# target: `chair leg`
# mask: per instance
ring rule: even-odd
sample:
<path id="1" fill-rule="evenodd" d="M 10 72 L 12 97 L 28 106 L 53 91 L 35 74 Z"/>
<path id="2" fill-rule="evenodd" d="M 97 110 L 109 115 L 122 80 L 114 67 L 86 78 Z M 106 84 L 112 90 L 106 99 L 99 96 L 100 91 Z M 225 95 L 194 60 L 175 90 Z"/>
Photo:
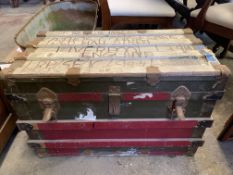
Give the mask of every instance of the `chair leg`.
<path id="1" fill-rule="evenodd" d="M 111 21 L 112 21 L 110 12 L 107 0 L 101 0 L 100 3 L 102 19 L 102 29 L 105 30 L 110 30 L 111 28 L 111 23 L 112 25 Z"/>
<path id="2" fill-rule="evenodd" d="M 230 47 L 230 40 L 228 40 L 224 45 L 226 46 L 222 46 L 224 47 L 224 49 L 220 54 L 220 59 L 224 58 L 226 56 L 227 52 Z M 225 44 L 226 44 L 227 45 L 225 45 Z"/>
<path id="3" fill-rule="evenodd" d="M 105 21 L 106 20 L 102 20 L 102 29 L 105 30 L 110 30 L 111 28 L 111 24 L 110 23 Z"/>

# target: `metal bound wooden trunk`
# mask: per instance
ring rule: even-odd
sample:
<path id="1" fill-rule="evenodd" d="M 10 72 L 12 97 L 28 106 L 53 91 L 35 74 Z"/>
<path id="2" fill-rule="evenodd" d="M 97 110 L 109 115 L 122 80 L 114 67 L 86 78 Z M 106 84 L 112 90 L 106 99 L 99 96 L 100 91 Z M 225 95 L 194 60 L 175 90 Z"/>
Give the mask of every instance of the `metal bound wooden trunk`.
<path id="1" fill-rule="evenodd" d="M 17 56 L 14 63 L 4 72 L 5 92 L 19 117 L 18 125 L 21 130 L 26 130 L 30 138 L 29 143 L 41 155 L 70 155 L 86 153 L 94 154 L 103 152 L 113 154 L 112 149 L 118 155 L 141 154 L 194 154 L 196 150 L 203 142 L 201 138 L 206 128 L 211 126 L 212 122 L 211 114 L 215 104 L 223 95 L 226 82 L 230 72 L 226 66 L 220 64 L 212 52 L 205 47 L 200 40 L 195 37 L 189 29 L 179 30 L 150 30 L 128 31 L 56 32 L 39 33 L 37 39 L 28 44 L 27 50 Z"/>

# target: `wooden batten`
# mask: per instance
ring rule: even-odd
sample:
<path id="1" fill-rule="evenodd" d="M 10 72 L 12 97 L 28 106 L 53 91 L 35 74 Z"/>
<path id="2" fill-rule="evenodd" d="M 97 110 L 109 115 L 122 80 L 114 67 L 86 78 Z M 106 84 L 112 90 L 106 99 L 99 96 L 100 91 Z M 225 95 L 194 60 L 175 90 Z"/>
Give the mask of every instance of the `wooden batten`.
<path id="1" fill-rule="evenodd" d="M 87 36 L 89 35 L 98 37 L 103 36 L 123 36 L 121 35 L 127 36 L 152 35 L 176 35 L 193 34 L 193 31 L 189 28 L 185 29 L 177 29 L 159 30 L 123 30 L 97 31 L 98 30 L 92 31 L 54 31 L 40 32 L 36 35 L 39 37 L 70 37 Z"/>
<path id="2" fill-rule="evenodd" d="M 79 37 L 46 37 L 42 39 L 43 38 L 38 38 L 31 43 L 29 44 L 35 47 L 42 48 L 47 47 L 45 48 L 62 47 L 95 47 L 103 47 L 110 46 L 114 47 L 121 46 L 125 47 L 130 46 L 138 46 L 163 45 L 193 45 L 202 44 L 202 41 L 194 36 L 195 35 L 169 35 L 147 36 L 142 35 L 136 36 L 125 36 L 113 37 L 105 36 L 99 37 L 91 36 L 83 37 L 85 36 Z"/>

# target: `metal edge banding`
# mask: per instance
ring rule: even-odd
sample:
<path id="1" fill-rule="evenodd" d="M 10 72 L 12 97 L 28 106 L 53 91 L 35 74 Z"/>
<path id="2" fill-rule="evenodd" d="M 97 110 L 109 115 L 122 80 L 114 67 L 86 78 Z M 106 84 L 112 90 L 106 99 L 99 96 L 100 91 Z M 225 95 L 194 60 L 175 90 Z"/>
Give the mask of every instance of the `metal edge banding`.
<path id="1" fill-rule="evenodd" d="M 205 121 L 208 123 L 213 121 L 213 118 L 185 118 L 184 120 L 180 121 L 173 120 L 169 119 L 160 118 L 154 119 L 147 119 L 143 118 L 145 119 L 116 119 L 112 120 L 108 119 L 99 119 L 95 121 L 94 121 L 96 123 L 109 122 L 114 124 L 116 122 L 149 122 L 147 123 L 154 122 L 189 122 L 193 124 L 191 125 L 198 126 L 198 123 L 205 122 Z M 87 121 L 83 120 L 79 119 L 81 120 L 59 120 L 49 123 L 59 123 L 63 124 L 78 123 L 82 124 L 83 123 L 92 123 L 94 122 L 93 121 Z M 48 122 L 44 122 L 41 120 L 19 120 L 18 119 L 17 124 L 27 123 L 34 126 L 35 129 L 37 127 L 34 125 L 46 123 Z"/>
<path id="2" fill-rule="evenodd" d="M 191 142 L 191 145 L 187 146 L 168 146 L 162 147 L 157 146 L 151 147 L 151 146 L 147 148 L 146 144 L 141 146 L 143 147 L 130 147 L 123 152 L 119 152 L 119 149 L 121 149 L 121 147 L 115 148 L 117 147 L 113 147 L 114 151 L 116 148 L 116 151 L 118 148 L 117 154 L 122 156 L 124 155 L 128 155 L 129 157 L 129 154 L 124 154 L 128 152 L 127 151 L 134 152 L 134 154 L 130 154 L 131 156 L 134 155 L 138 155 L 142 153 L 144 154 L 155 155 L 184 155 L 193 156 L 197 150 L 200 145 L 201 147 L 204 141 L 199 139 L 199 141 L 197 141 Z M 28 143 L 32 146 L 35 145 L 37 146 L 33 149 L 36 151 L 37 154 L 39 152 L 46 153 L 48 154 L 42 154 L 43 158 L 45 156 L 59 156 L 70 155 L 68 156 L 75 155 L 80 155 L 81 151 L 84 151 L 85 155 L 105 155 L 107 154 L 103 154 L 104 152 L 97 153 L 99 152 L 98 148 L 90 148 L 84 146 L 86 145 L 83 145 L 83 149 L 78 148 L 78 146 L 74 144 L 73 143 L 73 148 L 62 148 L 65 146 L 59 143 L 58 147 L 55 146 L 55 148 L 51 148 L 51 145 L 45 145 L 47 144 L 41 143 L 36 143 L 32 140 L 30 141 L 29 139 Z M 115 155 L 113 150 L 110 154 L 110 156 Z M 109 149 L 111 147 L 105 147 L 105 149 Z M 41 157 L 41 154 L 37 155 Z M 45 147 L 50 146 L 50 148 Z M 186 149 L 182 151 L 181 152 L 182 149 Z M 92 154 L 92 153 L 96 153 L 97 154 Z M 124 146 L 126 145 L 122 145 L 120 146 Z M 142 152 L 140 151 L 142 148 Z"/>
<path id="3" fill-rule="evenodd" d="M 166 139 L 162 138 L 164 139 L 76 139 L 56 140 L 28 140 L 28 144 L 33 147 L 48 148 L 74 148 L 78 149 L 83 148 L 101 148 L 120 147 L 177 147 L 198 146 L 202 146 L 204 142 L 202 139 L 181 139 L 183 138 L 176 139 L 178 138 L 172 139 Z"/>
<path id="4" fill-rule="evenodd" d="M 51 156 L 78 156 L 82 155 L 87 156 L 134 156 L 143 155 L 152 156 L 157 155 L 176 156 L 180 156 L 184 155 L 189 156 L 193 156 L 197 150 L 198 148 L 199 147 L 195 147 L 191 146 L 192 147 L 169 147 L 163 148 L 165 147 L 147 148 L 127 148 L 123 150 L 114 148 L 110 149 L 105 148 L 105 150 L 91 149 L 64 149 L 58 148 L 54 149 L 40 148 L 34 148 L 35 151 L 37 155 L 41 158 Z"/>
<path id="5" fill-rule="evenodd" d="M 35 149 L 35 153 L 41 158 L 54 156 L 58 157 L 59 156 L 65 157 L 63 156 L 82 156 L 80 155 L 92 157 L 93 156 L 105 156 L 109 157 L 116 156 L 136 156 L 140 155 L 155 156 L 161 155 L 166 156 L 182 156 L 184 155 L 189 156 L 193 156 L 197 150 L 199 148 L 195 147 L 188 147 L 183 150 L 181 150 L 177 148 L 170 149 L 166 148 L 167 149 L 162 148 L 158 149 L 149 148 L 143 149 L 134 148 L 130 148 L 127 150 L 122 151 L 118 150 L 114 150 L 116 149 L 110 151 L 108 150 L 104 152 L 103 151 L 87 149 L 82 150 L 72 149 L 65 150 L 63 149 L 53 149 L 47 150 L 49 149 L 43 148 Z"/>

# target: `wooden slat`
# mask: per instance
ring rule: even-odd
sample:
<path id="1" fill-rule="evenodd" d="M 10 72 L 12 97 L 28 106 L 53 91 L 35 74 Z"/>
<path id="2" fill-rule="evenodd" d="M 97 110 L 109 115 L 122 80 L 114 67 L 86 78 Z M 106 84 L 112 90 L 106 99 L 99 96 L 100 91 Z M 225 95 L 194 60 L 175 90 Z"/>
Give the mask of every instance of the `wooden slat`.
<path id="1" fill-rule="evenodd" d="M 180 44 L 187 45 L 198 44 L 202 44 L 202 40 L 198 39 L 193 35 L 160 35 L 156 36 L 142 36 L 112 37 L 107 37 L 109 36 L 101 37 L 46 37 L 37 41 L 34 41 L 33 47 L 44 47 L 48 48 L 49 47 L 69 47 L 73 46 L 78 47 L 105 47 L 109 46 L 114 47 L 124 46 L 122 47 L 129 46 L 140 46 L 161 45 L 175 45 Z"/>
<path id="2" fill-rule="evenodd" d="M 65 77 L 69 76 L 69 69 L 79 68 L 79 72 L 75 73 L 74 71 L 73 75 L 77 75 L 80 77 L 120 77 L 118 76 L 127 77 L 146 77 L 147 73 L 147 67 L 159 65 L 159 69 L 161 76 L 219 76 L 221 71 L 216 71 L 213 67 L 207 64 L 201 65 L 194 65 L 190 64 L 191 59 L 183 61 L 181 58 L 179 65 L 175 66 L 173 65 L 177 63 L 177 61 L 171 62 L 169 60 L 166 62 L 171 64 L 164 66 L 158 64 L 158 61 L 154 60 L 146 60 L 141 62 L 133 60 L 121 61 L 114 60 L 102 61 L 85 61 L 85 62 L 74 60 L 59 61 L 55 60 L 37 61 L 29 61 L 21 62 L 21 67 L 18 67 L 10 73 L 5 72 L 9 78 L 26 78 L 49 77 L 53 78 L 58 77 Z M 186 64 L 189 63 L 189 65 Z"/>
<path id="3" fill-rule="evenodd" d="M 101 36 L 112 36 L 110 37 L 119 36 L 138 36 L 143 35 L 143 36 L 147 35 L 151 36 L 156 35 L 165 35 L 163 34 L 170 35 L 176 35 L 191 34 L 193 33 L 191 29 L 170 29 L 168 30 L 119 30 L 101 31 L 60 31 L 49 31 L 42 34 L 41 33 L 39 34 L 40 36 L 49 37 L 70 37 L 87 36 L 87 37 L 91 35 L 92 36 L 100 37 Z"/>
<path id="4" fill-rule="evenodd" d="M 197 50 L 192 48 L 186 50 L 182 47 L 183 48 L 177 47 L 121 47 L 111 48 L 74 48 L 70 49 L 52 48 L 53 49 L 47 48 L 41 48 L 36 50 L 27 56 L 27 60 L 47 60 L 49 57 L 49 60 L 55 60 L 55 59 L 59 60 L 76 59 L 81 61 L 96 60 L 132 60 L 139 60 L 156 59 L 161 62 L 165 59 L 176 58 L 177 60 L 186 58 L 186 59 L 194 57 L 204 57 L 204 54 Z M 204 50 L 209 54 L 212 54 L 208 50 Z"/>

